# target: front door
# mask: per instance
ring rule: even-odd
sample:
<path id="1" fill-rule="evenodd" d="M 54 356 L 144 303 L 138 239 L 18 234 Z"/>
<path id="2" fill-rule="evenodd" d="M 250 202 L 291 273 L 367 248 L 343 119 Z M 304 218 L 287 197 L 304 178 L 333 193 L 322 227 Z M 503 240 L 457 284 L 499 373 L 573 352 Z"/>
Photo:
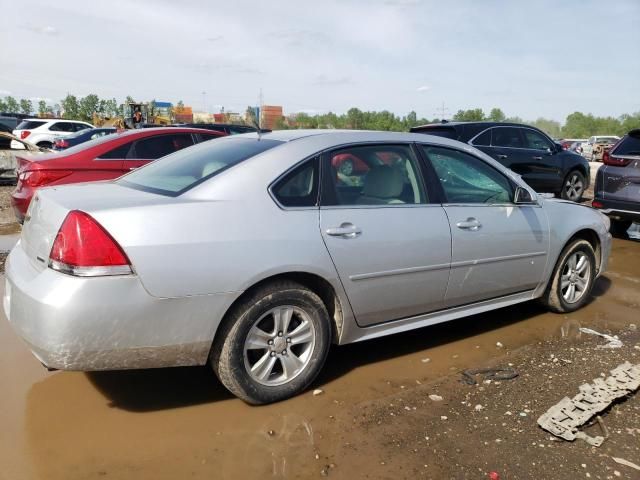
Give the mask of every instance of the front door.
<path id="1" fill-rule="evenodd" d="M 426 146 L 423 149 L 429 162 L 433 165 L 442 186 L 446 200 L 444 207 L 450 223 L 452 239 L 452 254 L 451 273 L 445 300 L 448 307 L 466 304 L 534 289 L 541 282 L 548 255 L 549 231 L 548 222 L 541 208 L 536 205 L 516 205 L 512 203 L 514 191 L 513 183 L 499 171 L 480 159 L 461 151 L 442 147 Z"/>
<path id="2" fill-rule="evenodd" d="M 451 249 L 451 239 L 448 221 L 442 205 L 429 203 L 429 191 L 423 180 L 418 162 L 410 145 L 359 145 L 335 151 L 325 156 L 322 203 L 320 211 L 320 226 L 322 237 L 336 267 L 359 325 L 364 326 L 413 316 L 442 308 L 448 280 Z"/>

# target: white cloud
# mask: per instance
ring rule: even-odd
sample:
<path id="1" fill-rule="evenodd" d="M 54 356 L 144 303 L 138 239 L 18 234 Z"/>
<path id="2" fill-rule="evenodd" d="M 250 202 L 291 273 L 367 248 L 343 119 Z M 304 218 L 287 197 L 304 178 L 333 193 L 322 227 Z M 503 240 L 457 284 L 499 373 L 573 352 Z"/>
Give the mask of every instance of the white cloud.
<path id="1" fill-rule="evenodd" d="M 419 92 L 423 92 L 427 91 L 431 89 L 431 86 L 427 85 L 423 85 L 415 89 Z"/>

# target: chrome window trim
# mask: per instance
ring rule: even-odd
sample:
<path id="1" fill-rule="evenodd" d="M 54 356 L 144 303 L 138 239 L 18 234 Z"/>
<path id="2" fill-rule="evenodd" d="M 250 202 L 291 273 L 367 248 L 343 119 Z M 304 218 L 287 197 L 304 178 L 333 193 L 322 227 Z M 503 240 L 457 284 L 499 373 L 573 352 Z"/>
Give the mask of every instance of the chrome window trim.
<path id="1" fill-rule="evenodd" d="M 441 207 L 518 207 L 516 208 L 529 207 L 542 208 L 542 205 L 536 201 L 536 203 L 519 204 L 513 203 L 497 203 L 493 204 L 479 203 L 443 203 Z"/>
<path id="2" fill-rule="evenodd" d="M 524 150 L 534 150 L 543 152 L 547 152 L 547 149 L 538 149 L 522 147 L 510 147 L 491 145 L 477 145 L 473 143 L 475 139 L 487 131 L 496 128 L 515 128 L 531 130 L 537 133 L 541 133 L 540 131 L 535 129 L 527 126 L 499 125 L 494 125 L 482 131 L 469 140 L 468 144 L 469 144 L 475 147 L 505 148 L 511 149 Z M 542 131 L 542 133 L 547 139 L 548 140 L 552 140 L 547 136 Z M 549 141 L 553 146 L 554 142 Z"/>
<path id="3" fill-rule="evenodd" d="M 428 204 L 383 204 L 361 205 L 334 205 L 320 206 L 320 210 L 335 210 L 358 209 L 368 209 L 391 208 L 416 208 L 435 207 L 442 208 L 443 204 L 432 203 Z"/>

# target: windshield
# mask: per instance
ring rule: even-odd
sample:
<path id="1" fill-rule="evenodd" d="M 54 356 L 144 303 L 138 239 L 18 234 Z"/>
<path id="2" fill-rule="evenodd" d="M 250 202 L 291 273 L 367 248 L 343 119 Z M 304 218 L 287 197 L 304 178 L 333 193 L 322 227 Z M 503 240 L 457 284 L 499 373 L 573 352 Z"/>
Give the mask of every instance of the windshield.
<path id="1" fill-rule="evenodd" d="M 597 137 L 596 139 L 596 143 L 603 143 L 612 144 L 618 141 L 620 139 L 616 137 Z"/>
<path id="2" fill-rule="evenodd" d="M 169 196 L 177 196 L 192 188 L 228 168 L 282 143 L 278 141 L 253 138 L 241 138 L 236 137 L 216 140 L 181 150 L 152 163 L 121 178 L 117 183 L 133 188 Z"/>

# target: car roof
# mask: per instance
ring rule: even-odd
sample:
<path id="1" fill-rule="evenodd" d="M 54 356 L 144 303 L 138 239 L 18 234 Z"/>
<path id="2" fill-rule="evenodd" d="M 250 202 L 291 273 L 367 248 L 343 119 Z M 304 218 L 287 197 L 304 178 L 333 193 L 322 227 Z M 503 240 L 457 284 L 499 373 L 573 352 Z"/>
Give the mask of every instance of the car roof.
<path id="1" fill-rule="evenodd" d="M 486 128 L 497 126 L 502 126 L 525 127 L 532 128 L 531 126 L 522 123 L 510 122 L 484 121 L 445 121 L 447 122 L 442 122 L 426 124 L 412 127 L 411 130 L 425 128 L 441 127 L 476 126 L 482 126 Z"/>

